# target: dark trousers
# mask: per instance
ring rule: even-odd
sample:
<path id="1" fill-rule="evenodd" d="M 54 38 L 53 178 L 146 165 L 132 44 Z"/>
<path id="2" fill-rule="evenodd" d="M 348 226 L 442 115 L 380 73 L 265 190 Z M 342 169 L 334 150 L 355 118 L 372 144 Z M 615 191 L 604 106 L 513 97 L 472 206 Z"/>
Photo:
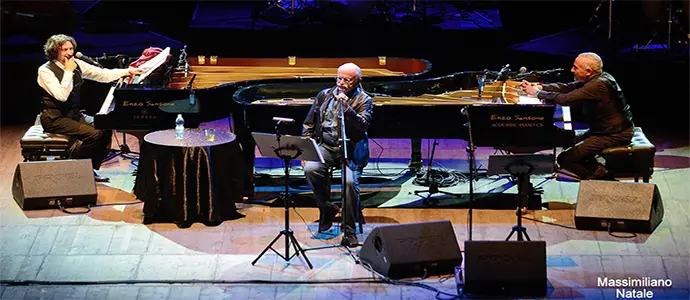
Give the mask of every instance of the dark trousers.
<path id="1" fill-rule="evenodd" d="M 597 170 L 604 168 L 596 161 L 595 156 L 605 149 L 611 147 L 626 145 L 630 144 L 633 136 L 633 129 L 629 128 L 619 133 L 610 135 L 590 135 L 589 132 L 576 134 L 575 145 L 562 152 L 557 159 L 559 166 L 577 175 L 582 179 L 590 179 L 594 174 Z"/>
<path id="2" fill-rule="evenodd" d="M 40 119 L 44 132 L 62 134 L 75 138 L 78 142 L 72 153 L 71 158 L 76 159 L 91 159 L 92 163 L 93 169 L 99 170 L 102 162 L 108 153 L 111 143 L 112 135 L 112 131 L 108 130 L 99 130 L 94 128 L 92 124 L 87 124 L 83 115 L 77 120 L 63 116 L 55 118 L 42 114 Z"/>
<path id="3" fill-rule="evenodd" d="M 340 169 L 342 165 L 341 159 L 342 155 L 341 151 L 337 148 L 325 147 L 321 144 L 319 147 L 324 159 L 325 164 L 311 161 L 306 162 L 304 169 L 307 181 L 314 193 L 317 205 L 320 211 L 320 221 L 322 222 L 332 217 L 333 207 L 330 197 L 330 187 L 327 180 L 328 172 L 328 167 Z M 359 178 L 362 173 L 355 168 L 354 163 L 350 163 L 345 173 L 346 183 L 346 187 L 343 189 L 346 193 L 345 202 L 345 211 L 342 212 L 343 216 L 343 220 L 348 222 L 342 225 L 342 230 L 346 235 L 355 233 L 355 218 L 359 214 L 355 213 L 360 207 L 359 196 L 360 198 L 359 183 Z"/>

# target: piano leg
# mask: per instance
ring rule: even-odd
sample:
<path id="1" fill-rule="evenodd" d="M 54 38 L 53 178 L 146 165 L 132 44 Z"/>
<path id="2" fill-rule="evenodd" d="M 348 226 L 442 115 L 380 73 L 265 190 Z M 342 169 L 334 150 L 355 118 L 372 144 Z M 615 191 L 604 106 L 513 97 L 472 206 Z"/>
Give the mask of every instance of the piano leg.
<path id="1" fill-rule="evenodd" d="M 244 119 L 245 112 L 244 111 L 244 107 L 240 107 L 233 111 L 232 115 L 228 119 L 230 127 L 240 143 L 242 149 L 243 157 L 245 164 L 244 189 L 243 196 L 249 199 L 255 198 L 255 180 L 254 176 L 255 150 L 256 145 L 248 129 Z"/>
<path id="2" fill-rule="evenodd" d="M 413 138 L 412 140 L 411 138 L 411 158 L 408 164 L 408 168 L 412 171 L 416 171 L 421 169 L 422 167 L 421 139 L 417 138 Z"/>

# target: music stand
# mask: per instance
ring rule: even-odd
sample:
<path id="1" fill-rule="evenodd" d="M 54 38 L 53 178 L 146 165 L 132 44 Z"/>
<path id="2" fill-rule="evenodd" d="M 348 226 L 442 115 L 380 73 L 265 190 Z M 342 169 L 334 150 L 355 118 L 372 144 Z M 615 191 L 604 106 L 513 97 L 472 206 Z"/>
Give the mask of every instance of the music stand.
<path id="1" fill-rule="evenodd" d="M 284 163 L 285 179 L 285 188 L 284 193 L 281 197 L 283 198 L 285 210 L 285 227 L 259 255 L 252 263 L 253 265 L 270 249 L 286 261 L 290 261 L 295 256 L 302 254 L 310 269 L 314 268 L 305 253 L 304 249 L 300 246 L 289 226 L 289 209 L 290 205 L 289 192 L 289 172 L 291 160 L 318 161 L 325 164 L 325 161 L 314 139 L 308 137 L 285 135 L 280 135 L 278 128 L 280 120 L 276 126 L 276 134 L 260 133 L 251 133 L 262 156 L 282 159 Z M 283 255 L 271 247 L 283 234 L 285 237 L 285 255 Z M 295 253 L 290 256 L 290 242 L 295 249 Z"/>
<path id="2" fill-rule="evenodd" d="M 517 225 L 512 227 L 512 229 L 506 240 L 507 241 L 512 237 L 513 233 L 517 232 L 517 241 L 523 241 L 523 235 L 529 241 L 531 241 L 526 231 L 526 228 L 522 226 L 522 213 L 523 203 L 526 203 L 529 197 L 528 191 L 530 191 L 530 175 L 536 173 L 544 174 L 553 172 L 553 154 L 517 154 L 515 155 L 498 155 L 489 157 L 489 166 L 487 172 L 490 175 L 495 175 L 508 173 L 518 179 L 517 214 Z"/>

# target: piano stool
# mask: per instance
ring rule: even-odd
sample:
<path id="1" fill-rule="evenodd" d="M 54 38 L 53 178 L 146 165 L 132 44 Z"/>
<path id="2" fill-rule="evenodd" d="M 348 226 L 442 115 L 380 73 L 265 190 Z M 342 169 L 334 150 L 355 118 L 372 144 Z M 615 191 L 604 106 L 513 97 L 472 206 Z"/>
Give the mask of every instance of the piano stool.
<path id="1" fill-rule="evenodd" d="M 361 204 L 361 198 L 360 200 L 360 207 L 358 211 L 357 209 L 357 216 L 355 221 L 356 225 L 358 222 L 359 232 L 361 234 L 363 234 L 363 224 L 365 224 L 365 219 L 362 212 L 363 208 Z M 328 168 L 326 182 L 330 189 L 331 186 L 331 182 L 335 168 Z M 343 213 L 345 213 L 342 209 L 342 198 L 341 200 L 341 218 Z M 341 187 L 341 190 L 345 188 Z"/>
<path id="2" fill-rule="evenodd" d="M 20 141 L 22 155 L 24 158 L 24 162 L 31 161 L 46 160 L 48 156 L 57 159 L 67 159 L 70 157 L 73 146 L 76 141 L 68 136 L 60 134 L 49 133 L 45 133 L 40 122 L 40 113 L 34 124 L 24 134 Z"/>
<path id="3" fill-rule="evenodd" d="M 624 146 L 611 147 L 606 149 L 601 152 L 601 157 L 604 158 L 606 168 L 616 177 L 634 177 L 635 182 L 639 182 L 639 178 L 643 177 L 643 182 L 648 183 L 651 176 L 654 170 L 654 158 L 656 151 L 656 147 L 647 138 L 640 127 L 635 127 L 631 144 Z"/>

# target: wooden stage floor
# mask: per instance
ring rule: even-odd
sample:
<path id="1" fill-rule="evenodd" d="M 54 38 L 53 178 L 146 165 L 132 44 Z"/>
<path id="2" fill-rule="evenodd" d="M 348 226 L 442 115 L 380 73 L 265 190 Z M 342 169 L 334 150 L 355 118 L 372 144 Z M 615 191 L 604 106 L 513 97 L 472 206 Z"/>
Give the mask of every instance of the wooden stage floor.
<path id="1" fill-rule="evenodd" d="M 436 292 L 414 286 L 375 282 L 371 273 L 353 261 L 341 247 L 310 251 L 306 254 L 315 267 L 311 270 L 298 260 L 287 264 L 274 253 L 267 253 L 252 267 L 252 262 L 285 225 L 283 208 L 253 203 L 237 204 L 246 218 L 226 222 L 216 227 L 207 227 L 198 223 L 187 229 L 179 229 L 173 224 L 143 225 L 143 204 L 95 206 L 88 214 L 66 214 L 57 210 L 23 211 L 13 200 L 11 192 L 13 171 L 21 160 L 19 139 L 30 124 L 19 126 L 3 126 L 0 152 L 0 281 L 0 299 L 347 299 L 436 299 Z M 570 229 L 574 224 L 573 202 L 577 199 L 577 183 L 552 180 L 545 187 L 544 202 L 560 197 L 568 205 L 546 210 L 530 211 L 527 217 L 541 221 L 523 220 L 531 239 L 547 242 L 548 299 L 616 299 L 616 289 L 597 287 L 598 278 L 644 278 L 673 280 L 671 288 L 651 289 L 655 299 L 688 299 L 690 230 L 689 185 L 690 156 L 687 136 L 646 132 L 658 148 L 655 172 L 651 181 L 659 187 L 665 208 L 665 218 L 653 234 L 640 234 L 630 239 L 613 237 L 606 232 Z M 370 231 L 381 225 L 440 220 L 451 220 L 461 250 L 468 235 L 468 209 L 377 207 L 363 210 L 367 223 L 359 239 L 362 243 Z M 130 192 L 133 182 L 131 161 L 119 159 L 105 165 L 101 172 L 111 178 L 111 183 L 98 184 L 98 204 L 137 202 Z M 504 240 L 517 220 L 513 209 L 474 209 L 473 240 Z M 304 249 L 340 242 L 340 236 L 331 240 L 312 237 L 317 227 L 318 209 L 310 207 L 298 207 L 290 211 L 290 225 Z M 405 163 L 409 153 L 409 141 L 380 139 L 376 142 L 389 149 L 383 157 L 399 159 Z M 451 295 L 458 295 L 454 278 L 435 277 L 417 281 Z M 402 184 L 387 201 L 407 201 L 408 192 L 419 187 Z M 465 150 L 450 149 L 442 146 L 439 153 L 446 159 L 466 160 Z M 34 285 L 14 285 L 10 282 L 40 282 Z M 275 248 L 281 252 L 284 244 L 279 242 Z M 364 282 L 347 282 L 359 278 Z"/>

